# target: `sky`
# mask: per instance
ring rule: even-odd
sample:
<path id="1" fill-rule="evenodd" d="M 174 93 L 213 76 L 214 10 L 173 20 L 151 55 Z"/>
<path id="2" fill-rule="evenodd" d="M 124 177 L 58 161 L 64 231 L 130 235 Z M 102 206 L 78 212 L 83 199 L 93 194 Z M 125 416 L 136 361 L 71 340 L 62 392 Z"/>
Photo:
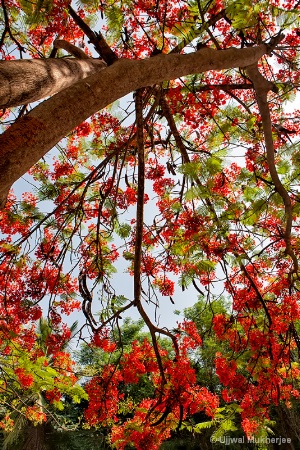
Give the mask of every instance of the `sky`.
<path id="1" fill-rule="evenodd" d="M 197 300 L 198 294 L 193 287 L 183 290 L 178 284 L 178 278 L 170 274 L 169 277 L 175 281 L 175 295 L 171 297 L 175 304 L 172 304 L 169 297 L 164 297 L 158 294 L 159 302 L 159 309 L 152 304 L 148 304 L 144 302 L 144 306 L 151 319 L 160 327 L 166 327 L 171 329 L 176 327 L 178 321 L 182 321 L 183 315 L 174 314 L 175 310 L 183 312 L 183 309 L 192 306 Z M 117 273 L 112 276 L 112 284 L 116 291 L 116 295 L 123 295 L 131 301 L 133 298 L 133 277 L 128 274 L 126 270 L 126 262 L 120 258 L 116 265 Z M 157 212 L 155 205 L 156 202 L 154 194 L 149 183 L 147 189 L 150 199 L 145 208 L 145 222 L 149 224 L 153 222 L 153 218 Z M 18 198 L 23 192 L 32 190 L 32 179 L 28 174 L 14 184 L 13 188 Z M 67 323 L 72 324 L 76 319 L 79 323 L 79 327 L 84 323 L 85 319 L 82 312 L 80 311 L 72 314 L 68 317 L 65 317 Z M 244 149 L 239 150 L 237 149 L 228 161 L 235 161 L 243 167 Z M 98 312 L 100 308 L 100 303 L 98 297 L 100 297 L 99 289 L 96 288 L 93 293 L 93 309 L 94 313 Z M 134 320 L 138 320 L 140 317 L 138 312 L 134 307 L 124 313 L 124 317 L 129 316 Z M 132 96 L 127 96 L 119 101 L 119 106 L 125 110 L 132 101 Z M 121 218 L 123 222 L 129 222 L 131 218 L 135 216 L 135 208 L 133 208 Z M 46 161 L 50 163 L 53 157 L 58 154 L 58 150 L 54 149 L 46 155 Z M 42 207 L 42 211 L 49 212 L 51 206 L 51 202 L 43 202 Z M 222 284 L 218 283 L 214 290 L 216 294 L 222 293 Z M 127 121 L 127 126 L 131 125 L 135 114 L 131 114 Z M 300 104 L 300 98 L 298 94 L 294 104 L 290 106 L 292 109 L 296 105 Z M 124 244 L 121 239 L 117 237 L 116 246 Z M 71 270 L 71 264 L 66 265 L 67 270 Z M 44 304 L 46 310 L 48 301 L 46 298 Z M 289 110 L 289 105 L 285 107 Z M 204 288 L 199 286 L 202 290 Z"/>
<path id="2" fill-rule="evenodd" d="M 159 295 L 159 308 L 155 308 L 153 305 L 145 304 L 145 308 L 152 319 L 158 326 L 171 328 L 176 327 L 176 323 L 182 319 L 182 315 L 180 316 L 173 314 L 174 310 L 178 310 L 183 311 L 184 308 L 192 306 L 197 300 L 198 294 L 194 288 L 189 288 L 183 291 L 181 287 L 176 282 L 176 289 L 175 294 L 172 298 L 175 304 L 171 303 L 170 298 Z M 124 262 L 119 261 L 116 266 L 118 272 L 112 276 L 112 283 L 118 295 L 123 295 L 132 301 L 133 297 L 133 278 L 126 271 L 126 267 Z M 16 182 L 13 187 L 15 194 L 19 197 L 23 192 L 32 190 L 31 178 L 27 175 Z M 152 223 L 154 215 L 158 212 L 155 208 L 155 200 L 151 200 L 146 206 L 145 211 L 145 218 L 148 223 Z M 77 319 L 79 322 L 79 327 L 83 323 L 84 315 L 80 312 L 73 314 L 67 318 L 68 323 L 72 323 Z M 125 110 L 132 101 L 132 94 L 125 97 L 118 102 L 121 109 Z M 237 163 L 243 167 L 243 151 L 236 150 L 234 157 L 229 159 L 235 160 L 238 159 Z M 129 316 L 135 320 L 139 319 L 139 313 L 133 308 L 124 314 Z M 94 290 L 94 312 L 96 312 L 99 304 L 97 300 L 97 289 Z M 134 119 L 134 114 L 131 114 L 129 118 L 122 124 L 129 126 Z M 57 150 L 53 149 L 46 157 L 48 161 L 55 154 L 57 154 Z M 292 107 L 300 105 L 300 97 L 299 93 Z M 216 293 L 220 293 L 222 288 L 217 286 Z M 44 202 L 43 207 L 47 209 L 48 205 Z M 101 27 L 103 23 L 99 22 L 97 28 Z M 170 275 L 175 282 L 177 277 Z M 128 219 L 133 217 L 132 214 L 128 215 Z M 126 216 L 122 218 L 126 221 Z M 290 107 L 287 104 L 286 109 Z"/>

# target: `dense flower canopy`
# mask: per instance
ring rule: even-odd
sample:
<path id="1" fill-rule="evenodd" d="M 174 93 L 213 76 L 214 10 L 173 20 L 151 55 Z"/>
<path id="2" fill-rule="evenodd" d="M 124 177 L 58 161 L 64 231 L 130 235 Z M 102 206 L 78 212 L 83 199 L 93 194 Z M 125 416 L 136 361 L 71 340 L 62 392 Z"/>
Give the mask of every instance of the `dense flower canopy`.
<path id="1" fill-rule="evenodd" d="M 103 58 L 103 75 L 126 59 L 160 61 L 163 54 L 167 65 L 171 55 L 205 55 L 213 68 L 150 85 L 146 76 L 133 95 L 97 111 L 66 134 L 53 151 L 38 161 L 25 177 L 31 188 L 20 197 L 12 190 L 0 215 L 0 347 L 2 427 L 11 431 L 16 412 L 37 424 L 55 418 L 55 411 L 63 409 L 66 396 L 76 403 L 90 399 L 83 415 L 87 425 L 107 427 L 111 432 L 111 444 L 118 448 L 156 449 L 178 429 L 201 430 L 201 421 L 217 427 L 215 433 L 231 431 L 237 419 L 248 437 L 268 433 L 271 409 L 283 405 L 290 409 L 299 396 L 300 243 L 299 150 L 300 123 L 297 92 L 299 88 L 300 2 L 287 0 L 237 0 L 177 1 L 127 0 L 83 1 L 71 6 L 69 0 L 2 0 L 0 48 L 3 66 L 14 59 L 28 59 Z M 89 347 L 102 352 L 103 362 L 87 374 L 84 386 L 78 382 L 80 376 L 67 346 L 73 334 L 64 319 L 78 309 L 82 311 L 81 327 L 76 335 L 79 340 L 89 339 Z M 195 305 L 199 299 L 202 309 L 170 330 L 156 320 L 161 302 L 169 302 L 169 310 L 185 308 L 179 293 L 188 289 Z M 36 103 L 3 109 L 1 119 L 4 139 L 14 129 L 17 144 L 27 132 L 13 127 L 35 114 Z M 120 328 L 132 309 L 137 310 L 149 332 L 145 339 L 123 346 Z M 196 373 L 196 360 L 203 367 L 210 336 L 216 345 L 211 347 L 212 373 L 219 378 L 214 390 Z M 139 402 L 132 401 L 129 387 L 146 383 L 150 390 Z M 115 271 L 122 269 L 127 273 L 133 297 L 125 296 Z M 233 62 L 251 49 L 261 51 L 254 64 Z M 229 49 L 235 49 L 232 60 L 215 65 L 215 55 Z M 52 98 L 43 101 L 45 110 Z M 54 95 L 58 99 L 68 88 Z M 209 322 L 202 324 L 209 311 Z M 156 311 L 152 318 L 149 305 Z"/>

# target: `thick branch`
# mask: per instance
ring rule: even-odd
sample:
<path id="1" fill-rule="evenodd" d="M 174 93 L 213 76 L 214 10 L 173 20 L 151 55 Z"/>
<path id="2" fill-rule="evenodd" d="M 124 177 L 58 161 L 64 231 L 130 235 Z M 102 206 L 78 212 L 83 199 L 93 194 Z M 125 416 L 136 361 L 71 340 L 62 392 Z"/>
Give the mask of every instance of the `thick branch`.
<path id="1" fill-rule="evenodd" d="M 268 51 L 265 44 L 255 47 L 240 49 L 235 48 L 219 51 L 211 49 L 203 49 L 197 52 L 184 55 L 175 54 L 161 55 L 144 60 L 129 60 L 123 59 L 108 67 L 70 86 L 36 107 L 25 116 L 16 121 L 0 138 L 0 171 L 2 175 L 0 183 L 0 199 L 3 207 L 9 189 L 13 183 L 25 173 L 61 139 L 77 126 L 97 111 L 127 94 L 142 87 L 154 85 L 166 80 L 170 80 L 190 74 L 205 72 L 211 70 L 219 70 L 237 67 L 245 67 L 258 61 Z M 90 62 L 88 60 L 76 61 L 81 64 Z"/>
<path id="2" fill-rule="evenodd" d="M 77 59 L 69 58 L 55 59 L 51 58 L 49 59 L 19 60 L 0 61 L 0 108 L 8 108 L 30 103 L 52 95 L 64 89 L 96 72 L 106 67 L 106 64 L 102 61 L 90 58 L 86 59 Z"/>

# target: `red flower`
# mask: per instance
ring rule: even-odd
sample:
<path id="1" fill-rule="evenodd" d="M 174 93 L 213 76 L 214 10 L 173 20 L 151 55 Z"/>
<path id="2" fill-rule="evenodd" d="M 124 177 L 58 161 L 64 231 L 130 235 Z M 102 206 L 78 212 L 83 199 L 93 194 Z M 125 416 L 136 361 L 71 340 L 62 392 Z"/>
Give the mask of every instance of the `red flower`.
<path id="1" fill-rule="evenodd" d="M 16 368 L 15 370 L 15 374 L 16 374 L 20 383 L 24 388 L 28 388 L 32 386 L 34 382 L 34 378 L 31 374 L 27 373 L 26 373 L 25 369 L 21 368 Z"/>

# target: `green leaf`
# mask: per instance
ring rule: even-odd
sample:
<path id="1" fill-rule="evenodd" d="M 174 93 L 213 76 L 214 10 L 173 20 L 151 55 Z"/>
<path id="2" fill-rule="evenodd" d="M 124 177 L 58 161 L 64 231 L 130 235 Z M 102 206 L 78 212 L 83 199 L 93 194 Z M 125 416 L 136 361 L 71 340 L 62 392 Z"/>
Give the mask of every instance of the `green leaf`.
<path id="1" fill-rule="evenodd" d="M 278 174 L 285 174 L 289 172 L 291 167 L 289 162 L 286 160 L 280 160 L 278 164 L 277 165 L 277 170 Z"/>
<path id="2" fill-rule="evenodd" d="M 218 173 L 221 169 L 222 165 L 222 160 L 219 158 L 215 156 L 211 156 L 211 157 L 207 159 L 206 163 L 206 167 L 210 174 L 214 174 Z"/>
<path id="3" fill-rule="evenodd" d="M 130 235 L 132 228 L 129 224 L 123 223 L 125 224 L 120 224 L 115 227 L 115 231 L 119 237 L 120 236 L 123 239 L 127 238 Z"/>
<path id="4" fill-rule="evenodd" d="M 130 261 L 134 260 L 134 253 L 126 251 L 123 252 L 123 256 L 126 260 Z"/>

